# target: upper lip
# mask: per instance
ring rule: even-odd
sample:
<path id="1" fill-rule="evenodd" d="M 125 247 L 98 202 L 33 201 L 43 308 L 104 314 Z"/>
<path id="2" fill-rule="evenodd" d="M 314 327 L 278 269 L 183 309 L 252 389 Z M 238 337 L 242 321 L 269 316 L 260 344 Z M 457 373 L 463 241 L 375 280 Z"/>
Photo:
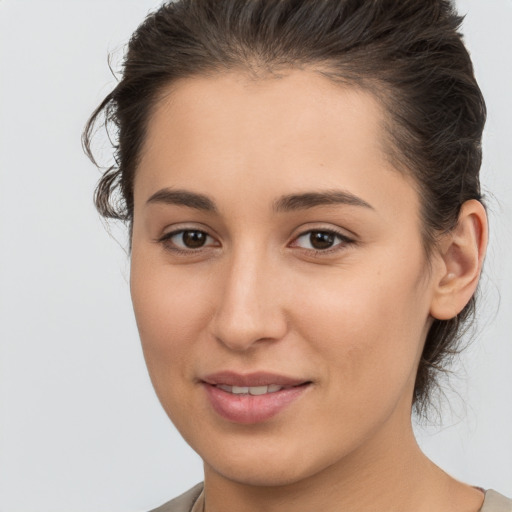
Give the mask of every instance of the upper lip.
<path id="1" fill-rule="evenodd" d="M 223 385 L 245 387 L 253 387 L 260 386 L 277 385 L 285 387 L 291 387 L 303 384 L 310 381 L 306 379 L 295 378 L 264 371 L 243 374 L 232 371 L 222 371 L 213 373 L 201 378 L 202 381 L 211 385 Z"/>

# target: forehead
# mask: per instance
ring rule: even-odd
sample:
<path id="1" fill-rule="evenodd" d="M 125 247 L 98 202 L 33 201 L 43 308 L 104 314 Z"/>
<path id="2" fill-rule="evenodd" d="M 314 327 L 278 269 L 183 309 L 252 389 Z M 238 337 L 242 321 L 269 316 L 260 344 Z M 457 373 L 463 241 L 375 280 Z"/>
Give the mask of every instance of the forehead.
<path id="1" fill-rule="evenodd" d="M 200 192 L 216 191 L 222 181 L 226 194 L 252 195 L 265 184 L 267 194 L 289 193 L 291 189 L 348 188 L 358 195 L 383 193 L 383 182 L 404 180 L 404 176 L 395 169 L 389 160 L 385 149 L 384 108 L 372 94 L 355 87 L 341 86 L 313 71 L 294 70 L 276 77 L 254 80 L 241 73 L 228 73 L 205 77 L 195 77 L 178 80 L 164 90 L 150 117 L 140 164 L 135 181 L 135 202 L 165 187 L 188 187 L 192 181 Z"/>
<path id="2" fill-rule="evenodd" d="M 225 73 L 207 77 L 200 76 L 177 80 L 163 90 L 150 116 L 145 149 L 156 143 L 190 140 L 201 140 L 203 145 L 215 144 L 219 149 L 224 149 L 224 140 L 235 150 L 250 140 L 255 144 L 278 144 L 289 146 L 307 144 L 310 148 L 324 139 L 327 146 L 333 139 L 344 140 L 349 144 L 352 139 L 358 138 L 358 146 L 364 143 L 373 151 L 381 148 L 385 136 L 383 128 L 384 109 L 373 95 L 359 88 L 339 85 L 313 71 L 295 70 L 286 73 L 255 79 L 243 73 Z M 312 138 L 313 131 L 318 135 Z"/>

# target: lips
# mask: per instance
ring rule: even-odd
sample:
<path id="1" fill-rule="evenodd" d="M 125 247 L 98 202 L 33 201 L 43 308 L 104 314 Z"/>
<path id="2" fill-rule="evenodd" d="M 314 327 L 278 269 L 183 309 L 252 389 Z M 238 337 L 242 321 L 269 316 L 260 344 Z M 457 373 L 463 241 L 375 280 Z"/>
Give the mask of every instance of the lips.
<path id="1" fill-rule="evenodd" d="M 231 371 L 222 371 L 207 376 L 201 379 L 206 383 L 213 385 L 220 385 L 244 387 L 253 387 L 275 385 L 283 387 L 291 387 L 300 385 L 309 381 L 302 379 L 293 378 L 268 372 L 255 372 L 248 374 L 241 374 Z"/>
<path id="2" fill-rule="evenodd" d="M 249 394 L 255 396 L 263 395 L 264 394 L 277 392 L 285 388 L 274 384 L 262 386 L 233 386 L 218 384 L 217 387 L 227 392 L 234 394 Z"/>
<path id="3" fill-rule="evenodd" d="M 269 420 L 277 415 L 305 393 L 310 386 L 312 382 L 265 372 L 260 372 L 248 374 L 240 374 L 229 371 L 223 371 L 203 377 L 202 382 L 210 403 L 215 413 L 229 421 L 242 424 L 260 423 Z"/>

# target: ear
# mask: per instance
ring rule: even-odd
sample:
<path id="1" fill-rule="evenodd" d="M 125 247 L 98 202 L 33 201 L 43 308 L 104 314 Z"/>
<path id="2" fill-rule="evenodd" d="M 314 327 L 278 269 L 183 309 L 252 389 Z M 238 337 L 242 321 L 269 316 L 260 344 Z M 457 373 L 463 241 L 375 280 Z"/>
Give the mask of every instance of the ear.
<path id="1" fill-rule="evenodd" d="M 433 298 L 430 311 L 431 316 L 440 320 L 447 320 L 455 317 L 467 304 L 475 292 L 480 276 L 488 240 L 488 228 L 486 212 L 482 204 L 476 200 L 468 200 L 462 205 L 456 227 L 442 237 L 439 246 L 439 266 L 436 266 Z"/>

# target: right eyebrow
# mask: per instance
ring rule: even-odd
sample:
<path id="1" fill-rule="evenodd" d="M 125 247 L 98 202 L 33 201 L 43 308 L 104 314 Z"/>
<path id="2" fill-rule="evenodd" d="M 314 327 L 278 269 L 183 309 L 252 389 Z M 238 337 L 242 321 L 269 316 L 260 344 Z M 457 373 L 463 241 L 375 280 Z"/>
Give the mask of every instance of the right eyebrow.
<path id="1" fill-rule="evenodd" d="M 204 211 L 213 212 L 217 212 L 217 209 L 213 201 L 205 195 L 184 190 L 175 190 L 168 188 L 164 188 L 151 195 L 145 204 L 150 204 L 159 203 L 163 204 L 183 206 Z"/>

